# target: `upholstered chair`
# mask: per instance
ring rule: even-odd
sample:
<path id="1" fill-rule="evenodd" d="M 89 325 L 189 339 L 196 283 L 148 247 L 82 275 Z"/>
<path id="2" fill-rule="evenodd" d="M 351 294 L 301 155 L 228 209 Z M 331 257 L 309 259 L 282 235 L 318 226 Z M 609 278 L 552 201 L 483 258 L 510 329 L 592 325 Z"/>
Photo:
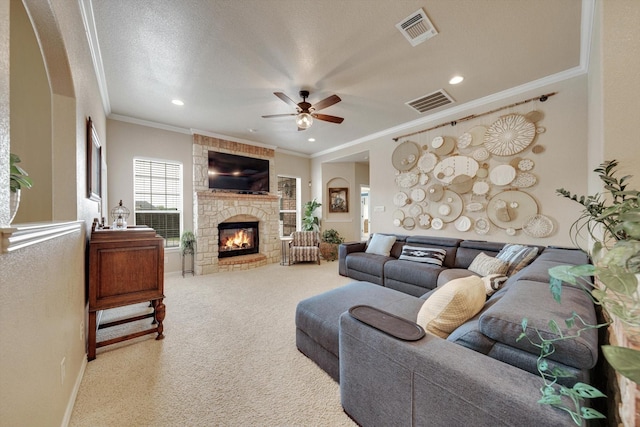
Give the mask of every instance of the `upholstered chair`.
<path id="1" fill-rule="evenodd" d="M 320 234 L 316 231 L 296 231 L 291 234 L 292 239 L 289 245 L 289 265 L 296 262 L 314 261 L 320 264 Z"/>

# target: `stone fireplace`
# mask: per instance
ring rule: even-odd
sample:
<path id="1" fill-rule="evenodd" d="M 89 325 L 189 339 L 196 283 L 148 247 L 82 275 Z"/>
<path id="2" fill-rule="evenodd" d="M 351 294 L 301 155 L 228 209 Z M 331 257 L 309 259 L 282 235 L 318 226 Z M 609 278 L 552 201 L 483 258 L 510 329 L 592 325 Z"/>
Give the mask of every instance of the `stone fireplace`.
<path id="1" fill-rule="evenodd" d="M 195 274 L 200 275 L 226 271 L 245 270 L 280 261 L 279 218 L 279 199 L 274 190 L 277 183 L 274 164 L 275 153 L 273 149 L 233 142 L 216 138 L 194 134 L 193 147 L 194 177 L 194 229 L 197 240 L 197 253 L 195 261 Z M 270 163 L 270 194 L 241 194 L 230 192 L 209 190 L 207 172 L 209 150 L 213 150 L 268 159 Z M 220 254 L 229 251 L 220 249 L 220 224 L 225 231 L 226 224 L 238 223 L 249 222 L 256 224 L 258 242 L 256 253 L 234 253 L 235 257 Z"/>

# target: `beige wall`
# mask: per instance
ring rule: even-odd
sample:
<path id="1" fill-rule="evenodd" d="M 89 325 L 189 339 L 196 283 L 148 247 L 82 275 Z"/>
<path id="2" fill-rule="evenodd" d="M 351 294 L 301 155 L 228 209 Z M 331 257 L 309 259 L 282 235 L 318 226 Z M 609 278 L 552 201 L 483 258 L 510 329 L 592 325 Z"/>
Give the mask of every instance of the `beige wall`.
<path id="1" fill-rule="evenodd" d="M 546 128 L 546 132 L 538 136 L 537 144 L 545 147 L 543 154 L 532 154 L 530 149 L 518 155 L 533 159 L 535 163 L 534 173 L 538 179 L 538 184 L 526 191 L 537 200 L 539 212 L 554 219 L 555 229 L 552 236 L 534 241 L 539 244 L 571 245 L 568 228 L 578 215 L 578 206 L 555 195 L 555 189 L 563 187 L 583 195 L 587 189 L 587 77 L 584 75 L 539 89 L 507 98 L 443 119 L 403 132 L 410 133 L 472 114 L 478 114 L 546 93 L 559 92 L 544 103 L 538 102 L 527 104 L 487 116 L 421 134 L 410 139 L 422 145 L 441 135 L 458 136 L 478 124 L 488 126 L 501 115 L 509 113 L 526 113 L 536 108 L 544 113 L 544 119 L 538 124 Z M 323 180 L 327 163 L 364 150 L 369 150 L 370 170 L 375 172 L 370 175 L 371 199 L 371 231 L 405 234 L 415 234 L 510 242 L 531 242 L 531 238 L 520 232 L 515 236 L 509 236 L 501 229 L 493 226 L 489 234 L 480 236 L 473 231 L 459 232 L 450 224 L 440 231 L 417 229 L 409 231 L 393 225 L 393 212 L 398 208 L 393 205 L 393 196 L 401 189 L 395 184 L 396 172 L 390 161 L 397 144 L 391 138 L 400 135 L 389 135 L 333 153 L 312 158 L 313 168 L 322 170 Z M 491 167 L 511 159 L 494 158 L 490 162 Z"/>

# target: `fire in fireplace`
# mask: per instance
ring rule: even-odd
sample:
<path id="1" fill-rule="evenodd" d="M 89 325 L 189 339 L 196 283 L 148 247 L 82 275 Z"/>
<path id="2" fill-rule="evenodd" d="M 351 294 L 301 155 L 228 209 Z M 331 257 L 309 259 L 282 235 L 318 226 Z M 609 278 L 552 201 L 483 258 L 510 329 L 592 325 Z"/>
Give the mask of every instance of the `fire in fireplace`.
<path id="1" fill-rule="evenodd" d="M 219 258 L 259 253 L 259 245 L 258 222 L 223 222 L 218 225 L 219 238 L 218 253 Z"/>

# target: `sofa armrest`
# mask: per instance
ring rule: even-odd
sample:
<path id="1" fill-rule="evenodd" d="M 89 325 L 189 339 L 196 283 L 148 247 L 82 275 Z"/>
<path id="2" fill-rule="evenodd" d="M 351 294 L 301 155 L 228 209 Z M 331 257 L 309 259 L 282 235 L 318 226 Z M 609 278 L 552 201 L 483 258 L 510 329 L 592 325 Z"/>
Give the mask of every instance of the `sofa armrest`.
<path id="1" fill-rule="evenodd" d="M 347 276 L 346 263 L 346 257 L 349 253 L 358 252 L 364 252 L 366 248 L 366 242 L 346 242 L 339 245 L 338 250 L 338 256 L 339 264 L 338 266 L 339 274 L 343 276 Z"/>
<path id="2" fill-rule="evenodd" d="M 418 341 L 409 342 L 398 340 L 356 320 L 347 312 L 340 317 L 339 348 L 341 401 L 344 409 L 359 425 L 416 426 L 486 425 L 499 426 L 533 425 L 540 426 L 568 425 L 572 420 L 565 412 L 538 403 L 542 381 L 540 377 L 430 334 Z"/>

